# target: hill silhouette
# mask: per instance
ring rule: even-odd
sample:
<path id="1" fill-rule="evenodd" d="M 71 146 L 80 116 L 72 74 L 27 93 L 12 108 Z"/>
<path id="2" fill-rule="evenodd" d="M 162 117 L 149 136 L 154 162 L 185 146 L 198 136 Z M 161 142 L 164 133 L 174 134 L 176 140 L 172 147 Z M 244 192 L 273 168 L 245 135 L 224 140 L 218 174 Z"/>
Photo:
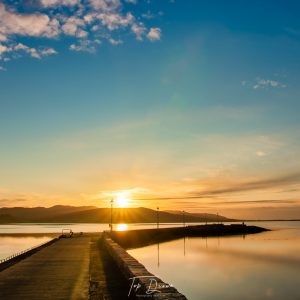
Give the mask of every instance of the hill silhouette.
<path id="1" fill-rule="evenodd" d="M 78 207 L 57 205 L 49 208 L 42 207 L 28 208 L 23 207 L 5 208 L 0 208 L 0 223 L 110 223 L 111 213 L 110 208 L 99 208 L 92 206 L 82 206 Z M 155 223 L 157 220 L 157 214 L 156 210 L 141 207 L 139 208 L 113 208 L 113 223 Z M 185 213 L 185 222 L 192 222 L 231 221 L 233 220 L 219 215 L 209 214 Z M 159 221 L 165 223 L 175 223 L 182 222 L 183 220 L 182 212 L 178 211 L 159 211 Z"/>

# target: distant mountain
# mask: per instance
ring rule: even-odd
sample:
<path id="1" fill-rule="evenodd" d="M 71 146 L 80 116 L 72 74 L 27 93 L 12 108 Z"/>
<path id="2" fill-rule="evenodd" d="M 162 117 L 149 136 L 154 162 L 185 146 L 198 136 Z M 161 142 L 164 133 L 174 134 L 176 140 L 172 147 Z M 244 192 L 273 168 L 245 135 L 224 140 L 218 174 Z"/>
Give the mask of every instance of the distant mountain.
<path id="1" fill-rule="evenodd" d="M 40 207 L 30 208 L 19 207 L 9 208 L 0 208 L 0 223 L 110 223 L 111 213 L 110 208 L 99 208 L 92 206 L 84 206 L 78 207 L 57 205 L 49 208 Z M 157 211 L 141 207 L 139 208 L 113 208 L 113 223 L 155 223 L 157 220 Z M 185 222 L 226 221 L 233 221 L 225 217 L 212 214 L 185 213 Z M 164 223 L 183 222 L 183 216 L 181 211 L 159 211 L 159 221 Z"/>
<path id="2" fill-rule="evenodd" d="M 185 218 L 195 217 L 200 219 L 205 222 L 206 221 L 231 221 L 234 219 L 229 219 L 221 215 L 204 213 L 193 213 L 185 212 Z M 171 210 L 167 210 L 166 212 L 177 215 L 180 214 L 182 215 L 182 211 Z"/>
<path id="3" fill-rule="evenodd" d="M 96 209 L 96 207 L 90 206 L 84 206 L 78 207 L 57 205 L 49 208 L 42 207 L 26 208 L 22 207 L 6 208 L 0 208 L 0 223 L 6 223 L 9 218 L 11 218 L 11 222 L 22 222 L 26 223 L 35 222 L 44 222 L 44 220 L 48 220 L 50 218 L 54 218 L 59 216 L 73 213 L 80 212 L 87 210 Z"/>

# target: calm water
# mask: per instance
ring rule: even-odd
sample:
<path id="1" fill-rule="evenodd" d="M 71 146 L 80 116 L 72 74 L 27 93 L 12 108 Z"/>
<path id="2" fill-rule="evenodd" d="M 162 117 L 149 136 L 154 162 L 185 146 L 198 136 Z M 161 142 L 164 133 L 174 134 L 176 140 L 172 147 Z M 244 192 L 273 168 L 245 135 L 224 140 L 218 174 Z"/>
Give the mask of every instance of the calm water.
<path id="1" fill-rule="evenodd" d="M 132 250 L 128 252 L 145 265 L 148 270 L 167 282 L 172 284 L 189 299 L 195 300 L 230 299 L 300 299 L 300 222 L 261 222 L 256 224 L 275 230 L 268 232 L 246 236 L 219 238 L 188 238 Z"/>
<path id="2" fill-rule="evenodd" d="M 46 223 L 38 224 L 19 223 L 17 224 L 0 225 L 0 260 L 11 255 L 48 241 L 54 237 L 49 233 L 55 233 L 58 235 L 62 233 L 62 229 L 72 229 L 73 232 L 99 232 L 110 229 L 107 224 L 54 224 L 44 224 Z M 131 229 L 156 228 L 156 223 L 150 224 L 117 224 L 113 226 L 118 231 Z M 161 224 L 160 227 L 167 227 L 180 226 L 183 224 L 176 224 Z M 17 235 L 17 233 L 24 234 L 23 236 Z M 40 235 L 33 235 L 37 233 Z"/>
<path id="3" fill-rule="evenodd" d="M 35 223 L 18 223 L 14 224 L 0 225 L 0 234 L 31 233 L 55 233 L 60 234 L 63 229 L 71 229 L 75 232 L 101 232 L 105 230 L 109 230 L 108 224 L 103 224 L 81 223 L 64 223 L 60 224 L 52 223 L 43 223 L 39 224 Z M 135 229 L 156 228 L 157 224 L 155 223 L 135 223 L 133 224 L 114 224 L 113 228 L 119 231 L 122 230 Z M 182 223 L 164 223 L 159 226 L 160 228 L 167 227 L 171 227 L 182 226 Z M 204 224 L 202 223 L 192 223 L 195 224 Z"/>
<path id="4" fill-rule="evenodd" d="M 0 236 L 0 259 L 3 259 L 10 256 L 11 255 L 30 248 L 34 246 L 36 246 L 46 242 L 53 238 L 49 237 L 51 236 L 44 235 L 46 236 L 36 236 L 38 237 L 30 236 L 20 236 L 16 237 L 12 236 Z"/>

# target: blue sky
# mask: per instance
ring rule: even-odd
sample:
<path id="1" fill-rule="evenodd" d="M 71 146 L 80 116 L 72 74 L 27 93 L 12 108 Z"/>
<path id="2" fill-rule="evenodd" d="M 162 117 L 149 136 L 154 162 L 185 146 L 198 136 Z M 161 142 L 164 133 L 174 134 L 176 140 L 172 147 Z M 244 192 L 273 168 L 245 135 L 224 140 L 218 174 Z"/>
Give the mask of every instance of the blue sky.
<path id="1" fill-rule="evenodd" d="M 132 205 L 216 212 L 235 217 L 300 217 L 299 194 L 299 137 L 300 21 L 297 15 L 300 5 L 297 1 L 173 1 L 63 0 L 35 0 L 29 1 L 0 1 L 0 139 L 0 189 L 2 206 L 25 206 L 66 204 L 106 206 L 104 199 L 118 191 L 125 191 L 132 198 L 153 198 L 182 197 L 184 200 L 132 201 Z"/>

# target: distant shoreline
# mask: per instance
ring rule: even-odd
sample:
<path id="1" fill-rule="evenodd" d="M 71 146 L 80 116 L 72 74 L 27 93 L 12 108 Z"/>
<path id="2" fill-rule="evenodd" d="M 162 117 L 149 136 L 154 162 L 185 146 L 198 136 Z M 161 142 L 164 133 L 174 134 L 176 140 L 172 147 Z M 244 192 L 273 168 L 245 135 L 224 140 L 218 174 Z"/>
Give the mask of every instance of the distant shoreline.
<path id="1" fill-rule="evenodd" d="M 188 224 L 205 223 L 231 223 L 252 222 L 295 222 L 300 221 L 300 219 L 272 219 L 268 220 L 239 220 L 217 221 L 189 221 L 185 222 Z M 0 223 L 0 227 L 2 225 L 42 225 L 48 224 L 63 225 L 84 224 L 110 224 L 107 222 L 65 222 L 67 223 L 59 222 L 12 222 L 10 223 Z M 117 222 L 113 224 L 156 224 L 156 222 Z M 160 222 L 160 224 L 164 225 L 168 225 L 168 224 L 172 225 L 177 224 L 182 224 L 182 222 Z"/>

